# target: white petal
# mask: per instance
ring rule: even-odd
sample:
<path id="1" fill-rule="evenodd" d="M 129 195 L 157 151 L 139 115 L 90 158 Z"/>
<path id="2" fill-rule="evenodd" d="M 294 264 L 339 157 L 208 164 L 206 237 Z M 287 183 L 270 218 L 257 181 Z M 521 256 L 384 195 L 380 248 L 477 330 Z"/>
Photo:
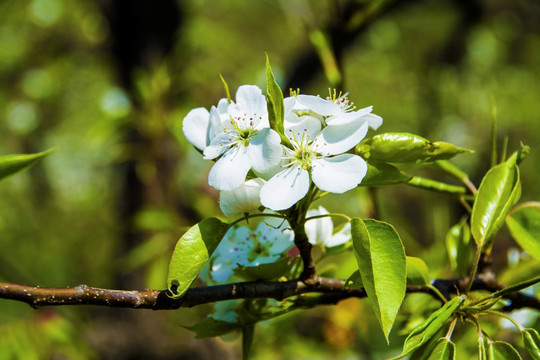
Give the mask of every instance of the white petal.
<path id="1" fill-rule="evenodd" d="M 247 151 L 247 147 L 243 146 L 235 146 L 227 150 L 219 160 L 214 165 L 210 171 L 208 179 L 209 185 L 218 190 L 232 190 L 239 186 L 243 183 L 248 172 L 251 167 L 251 161 Z"/>
<path id="2" fill-rule="evenodd" d="M 217 107 L 218 112 L 222 115 L 226 115 L 227 113 L 227 109 L 229 105 L 228 99 L 224 98 L 223 98 L 219 100 Z"/>
<path id="3" fill-rule="evenodd" d="M 332 247 L 340 245 L 345 243 L 351 240 L 351 225 L 348 221 L 343 227 L 343 228 L 331 236 L 328 241 L 324 244 L 327 247 Z"/>
<path id="4" fill-rule="evenodd" d="M 236 136 L 236 131 L 232 131 L 229 134 L 225 133 L 221 133 L 214 137 L 211 142 L 204 150 L 204 159 L 211 160 L 209 159 L 214 159 L 221 155 L 230 148 L 234 139 Z"/>
<path id="5" fill-rule="evenodd" d="M 368 114 L 364 116 L 368 119 L 368 123 L 371 128 L 375 130 L 379 128 L 382 124 L 383 120 L 382 117 L 379 116 L 374 114 Z"/>
<path id="6" fill-rule="evenodd" d="M 253 114 L 262 115 L 267 113 L 266 100 L 259 87 L 252 85 L 243 85 L 238 88 L 236 95 L 236 103 L 239 109 L 242 109 L 242 111 L 249 114 Z"/>
<path id="7" fill-rule="evenodd" d="M 260 199 L 260 190 L 265 181 L 261 179 L 257 178 L 245 182 L 237 188 L 229 191 L 220 191 L 219 205 L 223 213 L 227 216 L 231 216 L 236 214 L 240 214 L 256 210 L 261 206 Z"/>
<path id="8" fill-rule="evenodd" d="M 314 245 L 325 245 L 326 242 L 330 240 L 333 230 L 333 225 L 332 221 L 330 217 L 321 218 L 310 220 L 305 223 L 305 228 L 306 234 L 310 243 Z M 323 207 L 319 205 L 319 208 L 310 210 L 307 213 L 307 217 L 310 217 L 320 215 L 329 214 L 327 210 Z"/>
<path id="9" fill-rule="evenodd" d="M 365 136 L 368 130 L 368 122 L 360 118 L 358 120 L 340 125 L 335 125 L 325 127 L 315 139 L 313 143 L 313 146 L 316 151 L 324 155 L 334 155 L 344 153 L 358 144 Z"/>
<path id="10" fill-rule="evenodd" d="M 209 113 L 206 109 L 201 107 L 201 108 L 192 109 L 183 119 L 182 128 L 184 135 L 188 141 L 198 149 L 203 151 L 209 143 L 207 140 L 207 136 L 209 124 Z"/>
<path id="11" fill-rule="evenodd" d="M 301 134 L 305 132 L 312 140 L 320 132 L 321 128 L 321 121 L 317 118 L 312 116 L 306 115 L 299 117 L 296 113 L 292 113 L 284 119 L 285 135 L 290 138 L 291 136 L 291 131 L 293 132 L 297 139 L 301 139 Z"/>
<path id="12" fill-rule="evenodd" d="M 351 154 L 344 154 L 329 158 L 324 158 L 315 160 L 313 166 L 311 175 L 314 182 L 320 190 L 335 193 L 343 193 L 356 187 L 361 182 L 367 171 L 367 166 L 364 160 L 359 156 Z"/>
<path id="13" fill-rule="evenodd" d="M 297 102 L 295 97 L 288 97 L 284 99 L 284 117 L 287 117 L 293 110 L 296 103 Z"/>
<path id="14" fill-rule="evenodd" d="M 367 115 L 372 111 L 373 105 L 368 107 L 364 108 L 357 111 L 349 112 L 343 112 L 327 119 L 326 120 L 328 125 L 339 125 L 351 122 L 357 120 L 357 119 Z"/>
<path id="15" fill-rule="evenodd" d="M 310 183 L 309 174 L 307 171 L 299 167 L 290 167 L 273 176 L 261 189 L 261 202 L 263 206 L 273 210 L 281 210 L 288 209 L 305 196 L 309 188 Z"/>
<path id="16" fill-rule="evenodd" d="M 280 163 L 283 153 L 283 149 L 280 143 L 281 141 L 279 134 L 271 129 L 267 128 L 259 131 L 256 135 L 251 138 L 248 148 L 248 152 L 251 159 L 252 166 L 254 170 L 263 173 L 273 168 Z"/>
<path id="17" fill-rule="evenodd" d="M 298 101 L 316 113 L 324 116 L 328 116 L 335 115 L 341 112 L 341 107 L 337 104 L 329 100 L 324 99 L 318 96 L 310 95 L 298 95 L 297 98 Z"/>
<path id="18" fill-rule="evenodd" d="M 223 127 L 221 126 L 222 120 L 218 110 L 214 105 L 210 110 L 209 125 L 207 135 L 207 144 L 210 144 L 214 138 L 220 134 L 223 130 Z"/>

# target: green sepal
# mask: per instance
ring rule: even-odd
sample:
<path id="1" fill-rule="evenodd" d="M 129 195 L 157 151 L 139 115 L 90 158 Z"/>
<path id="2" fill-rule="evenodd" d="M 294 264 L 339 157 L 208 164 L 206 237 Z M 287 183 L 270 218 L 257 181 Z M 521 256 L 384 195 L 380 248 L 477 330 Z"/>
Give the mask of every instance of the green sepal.
<path id="1" fill-rule="evenodd" d="M 460 222 L 452 227 L 451 227 L 446 236 L 446 240 L 445 242 L 448 255 L 452 269 L 460 276 L 466 275 L 469 267 L 471 265 L 473 254 L 470 244 L 471 235 L 469 226 L 465 217 L 460 220 Z"/>
<path id="2" fill-rule="evenodd" d="M 505 219 L 511 208 L 517 201 L 521 194 L 521 189 L 519 177 L 519 170 L 516 164 L 517 153 L 514 153 L 507 161 L 496 166 L 489 170 L 483 179 L 476 195 L 472 210 L 471 219 L 471 232 L 477 245 L 490 253 L 492 243 L 492 239 L 504 223 Z"/>
<path id="3" fill-rule="evenodd" d="M 415 163 L 432 162 L 440 160 L 447 160 L 459 154 L 467 152 L 473 152 L 472 150 L 461 148 L 451 144 L 443 142 L 432 142 L 420 136 L 408 133 L 383 133 L 363 140 L 356 148 L 356 153 L 360 155 L 365 159 L 376 160 L 393 163 Z"/>
<path id="4" fill-rule="evenodd" d="M 488 344 L 487 353 L 487 360 L 520 360 L 522 359 L 517 350 L 508 343 L 501 341 L 495 341 L 497 342 L 492 342 Z"/>
<path id="5" fill-rule="evenodd" d="M 530 328 L 526 328 L 521 331 L 525 348 L 530 356 L 532 360 L 540 360 L 540 337 L 538 333 L 535 329 Z"/>
<path id="6" fill-rule="evenodd" d="M 540 203 L 528 203 L 520 205 L 510 212 L 510 213 L 506 218 L 506 223 L 512 236 L 521 247 L 524 250 L 529 254 L 538 260 L 540 260 Z"/>
<path id="7" fill-rule="evenodd" d="M 229 227 L 230 226 L 216 218 L 207 218 L 189 229 L 179 240 L 176 245 L 169 266 L 169 270 L 167 284 L 172 298 L 180 298 L 187 291 L 219 244 Z"/>
<path id="8" fill-rule="evenodd" d="M 408 181 L 413 177 L 406 174 L 393 165 L 384 162 L 378 161 L 367 161 L 367 172 L 365 176 L 359 186 L 378 186 L 393 185 L 403 183 Z"/>
<path id="9" fill-rule="evenodd" d="M 58 150 L 58 148 L 53 148 L 42 152 L 31 154 L 12 154 L 8 155 L 0 156 L 0 181 L 5 179 L 15 174 L 28 168 L 41 159 L 49 154 Z"/>
<path id="10" fill-rule="evenodd" d="M 354 218 L 350 221 L 354 252 L 359 266 L 362 282 L 370 304 L 375 313 L 387 341 L 398 311 L 405 295 L 406 287 L 406 259 L 403 245 L 399 236 L 392 226 L 384 222 L 372 220 L 363 221 L 359 218 Z"/>

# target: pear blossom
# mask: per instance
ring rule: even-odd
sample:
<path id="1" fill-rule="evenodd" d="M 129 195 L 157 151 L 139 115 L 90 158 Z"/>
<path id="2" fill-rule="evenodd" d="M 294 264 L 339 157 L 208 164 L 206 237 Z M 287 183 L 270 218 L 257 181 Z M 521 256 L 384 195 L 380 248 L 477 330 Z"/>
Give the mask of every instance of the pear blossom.
<path id="1" fill-rule="evenodd" d="M 239 266 L 257 266 L 261 264 L 273 263 L 285 254 L 285 252 L 294 245 L 294 232 L 290 229 L 290 225 L 284 220 L 276 218 L 267 218 L 265 221 L 260 223 L 254 231 L 242 226 L 234 226 L 229 229 L 214 253 L 210 268 L 210 275 L 215 282 L 222 282 L 226 281 L 233 276 L 234 270 Z"/>
<path id="2" fill-rule="evenodd" d="M 229 119 L 219 130 L 204 150 L 204 159 L 218 159 L 212 168 L 209 175 L 209 184 L 219 190 L 232 190 L 243 183 L 249 170 L 252 169 L 257 172 L 265 172 L 273 168 L 281 161 L 282 149 L 280 136 L 277 132 L 269 128 L 269 123 L 265 97 L 257 86 L 249 85 L 239 86 L 236 95 L 236 103 L 229 104 L 227 111 Z M 211 121 L 209 132 L 213 134 L 214 125 Z"/>
<path id="3" fill-rule="evenodd" d="M 351 240 L 351 227 L 350 223 L 346 223 L 340 230 L 335 233 L 333 223 L 330 217 L 324 217 L 310 220 L 305 223 L 305 229 L 308 239 L 311 244 L 327 247 L 332 247 L 341 245 Z M 319 215 L 326 215 L 330 213 L 323 207 L 320 206 L 316 209 L 312 209 L 307 212 L 307 218 Z"/>
<path id="4" fill-rule="evenodd" d="M 238 187 L 232 190 L 220 192 L 219 205 L 223 213 L 228 216 L 245 213 L 255 210 L 262 206 L 260 202 L 260 190 L 265 182 L 263 179 L 257 178 L 246 181 Z"/>
<path id="5" fill-rule="evenodd" d="M 203 151 L 211 142 L 224 128 L 226 124 L 228 103 L 227 99 L 220 99 L 216 108 L 214 105 L 209 111 L 202 107 L 193 109 L 183 118 L 182 128 L 184 135 L 191 144 L 201 151 Z"/>

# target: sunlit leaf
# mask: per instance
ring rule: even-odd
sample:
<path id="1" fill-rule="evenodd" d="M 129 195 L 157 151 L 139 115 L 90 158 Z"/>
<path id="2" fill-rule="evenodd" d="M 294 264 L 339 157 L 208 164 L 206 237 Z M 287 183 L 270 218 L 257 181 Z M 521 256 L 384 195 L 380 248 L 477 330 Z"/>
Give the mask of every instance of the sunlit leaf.
<path id="1" fill-rule="evenodd" d="M 506 223 L 512 236 L 516 241 L 525 251 L 538 260 L 540 260 L 540 203 L 531 203 L 527 205 L 520 206 L 509 214 L 506 219 Z"/>
<path id="2" fill-rule="evenodd" d="M 427 359 L 430 360 L 456 360 L 456 348 L 454 343 L 446 338 L 441 338 L 438 342 L 436 347 Z"/>
<path id="3" fill-rule="evenodd" d="M 485 247 L 489 252 L 492 238 L 495 235 L 503 224 L 507 214 L 518 199 L 520 195 L 520 191 L 519 170 L 516 164 L 517 153 L 514 153 L 507 161 L 496 166 L 490 169 L 483 179 L 476 195 L 471 217 L 471 232 L 478 246 Z"/>
<path id="4" fill-rule="evenodd" d="M 284 109 L 283 94 L 281 89 L 277 83 L 273 74 L 270 64 L 269 59 L 267 54 L 266 59 L 266 86 L 267 84 L 266 96 L 270 128 L 277 132 L 285 143 L 289 143 L 289 141 L 284 134 Z"/>
<path id="5" fill-rule="evenodd" d="M 431 162 L 449 159 L 459 154 L 472 151 L 467 149 L 461 148 L 451 144 L 443 142 L 431 142 L 424 138 L 417 135 L 406 133 L 383 133 L 364 140 L 356 147 L 356 153 L 367 159 L 393 163 L 412 163 Z"/>
<path id="6" fill-rule="evenodd" d="M 169 270 L 167 283 L 173 298 L 179 298 L 187 291 L 210 257 L 222 239 L 229 226 L 216 218 L 207 218 L 189 229 L 179 240 L 177 243 L 169 265 Z"/>
<path id="7" fill-rule="evenodd" d="M 359 217 L 351 220 L 351 228 L 354 248 L 364 288 L 368 296 L 368 300 L 378 319 L 385 336 L 388 342 L 388 336 L 404 297 L 406 288 L 406 261 L 404 249 L 400 237 L 392 226 L 383 222 L 371 220 L 362 221 Z"/>
<path id="8" fill-rule="evenodd" d="M 535 329 L 530 328 L 522 329 L 522 334 L 524 345 L 532 360 L 540 360 L 540 337 L 538 333 Z"/>
<path id="9" fill-rule="evenodd" d="M 272 263 L 260 264 L 256 266 L 240 266 L 234 270 L 235 274 L 240 276 L 247 280 L 268 280 L 278 278 L 286 273 L 289 268 L 289 257 L 283 257 Z"/>
<path id="10" fill-rule="evenodd" d="M 13 175 L 28 168 L 41 159 L 47 155 L 53 152 L 58 150 L 58 148 L 54 148 L 45 151 L 33 154 L 16 154 L 0 156 L 0 181 L 5 179 L 12 175 Z"/>
<path id="11" fill-rule="evenodd" d="M 508 343 L 501 341 L 497 341 L 495 342 L 489 343 L 487 350 L 487 356 L 488 360 L 521 360 L 521 357 L 515 348 Z"/>

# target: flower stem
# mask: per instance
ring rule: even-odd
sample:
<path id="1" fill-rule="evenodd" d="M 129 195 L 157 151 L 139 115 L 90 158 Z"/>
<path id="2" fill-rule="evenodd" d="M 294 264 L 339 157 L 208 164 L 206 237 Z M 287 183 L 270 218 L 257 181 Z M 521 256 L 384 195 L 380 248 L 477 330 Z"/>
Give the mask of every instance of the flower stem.
<path id="1" fill-rule="evenodd" d="M 477 250 L 475 258 L 469 279 L 469 280 L 465 293 L 466 296 L 469 293 L 475 278 L 479 263 L 481 255 L 481 247 L 477 247 Z"/>

